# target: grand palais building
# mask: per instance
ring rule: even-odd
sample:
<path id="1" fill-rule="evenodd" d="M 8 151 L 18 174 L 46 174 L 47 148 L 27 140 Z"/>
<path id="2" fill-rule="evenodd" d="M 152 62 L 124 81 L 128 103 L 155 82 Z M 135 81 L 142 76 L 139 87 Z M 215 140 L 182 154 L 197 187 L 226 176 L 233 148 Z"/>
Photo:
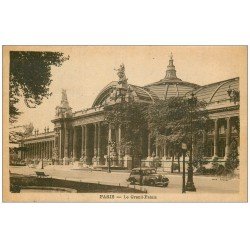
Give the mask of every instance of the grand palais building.
<path id="1" fill-rule="evenodd" d="M 112 105 L 120 100 L 119 94 L 122 90 L 126 101 L 144 102 L 149 103 L 159 99 L 166 100 L 171 97 L 181 97 L 193 93 L 199 100 L 203 100 L 208 103 L 207 108 L 210 117 L 213 121 L 214 127 L 204 137 L 204 142 L 206 150 L 205 155 L 208 159 L 213 159 L 215 156 L 222 160 L 226 158 L 232 139 L 236 140 L 239 147 L 239 139 L 235 124 L 239 118 L 239 102 L 234 101 L 233 94 L 239 92 L 239 77 L 225 80 L 201 86 L 181 80 L 177 76 L 172 56 L 171 55 L 164 78 L 154 83 L 146 84 L 142 87 L 125 83 L 122 87 L 118 81 L 113 81 L 101 90 L 93 102 L 92 106 L 86 109 L 73 111 L 71 107 L 65 90 L 62 91 L 62 96 L 61 103 L 55 109 L 55 116 L 52 122 L 54 125 L 54 130 L 50 132 L 47 128 L 40 134 L 36 129 L 34 133 L 20 142 L 20 146 L 27 149 L 20 154 L 21 159 L 27 162 L 38 161 L 42 159 L 49 164 L 63 164 L 67 165 L 73 162 L 84 163 L 95 166 L 104 166 L 107 162 L 107 158 L 110 154 L 110 149 L 109 142 L 113 141 L 118 144 L 122 137 L 122 128 L 113 129 L 104 123 L 104 109 L 105 105 Z M 147 162 L 158 156 L 164 167 L 170 159 L 169 148 L 158 145 L 150 138 L 149 134 L 145 134 L 141 141 L 141 160 Z M 125 168 L 131 168 L 131 156 L 128 154 L 121 154 L 118 149 L 117 153 L 117 165 L 121 164 Z"/>

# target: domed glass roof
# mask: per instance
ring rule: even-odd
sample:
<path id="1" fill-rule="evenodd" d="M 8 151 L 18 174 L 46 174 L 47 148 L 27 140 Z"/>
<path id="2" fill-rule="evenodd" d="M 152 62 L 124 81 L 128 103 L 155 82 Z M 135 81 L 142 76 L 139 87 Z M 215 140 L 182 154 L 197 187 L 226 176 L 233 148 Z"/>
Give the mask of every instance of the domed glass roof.
<path id="1" fill-rule="evenodd" d="M 239 90 L 239 78 L 237 77 L 238 78 L 234 78 L 223 81 L 218 82 L 206 85 L 205 85 L 201 87 L 195 91 L 194 92 L 199 100 L 203 100 L 207 102 L 208 103 L 223 101 L 228 100 L 229 98 L 227 91 L 229 89 Z"/>
<path id="2" fill-rule="evenodd" d="M 198 85 L 193 83 L 185 82 L 178 78 L 177 79 L 175 67 L 173 63 L 173 57 L 171 52 L 169 63 L 169 64 L 166 71 L 166 77 L 161 80 L 157 82 L 150 84 L 146 85 L 145 88 L 151 91 L 157 95 L 159 99 L 167 99 L 171 97 L 180 97 L 184 96 L 187 92 L 195 90 L 201 86 Z"/>
<path id="3" fill-rule="evenodd" d="M 165 100 L 172 97 L 181 97 L 186 96 L 192 92 L 195 93 L 198 99 L 206 101 L 208 103 L 216 102 L 225 100 L 229 99 L 227 91 L 229 88 L 237 90 L 239 89 L 239 78 L 234 78 L 227 80 L 223 81 L 202 86 L 192 83 L 184 81 L 177 77 L 172 54 L 171 54 L 165 77 L 159 81 L 154 83 L 149 84 L 142 87 L 130 84 L 127 85 L 132 94 L 135 100 L 145 102 L 151 102 L 155 100 L 160 99 Z M 113 88 L 119 86 L 119 81 L 114 81 L 107 85 L 98 95 L 93 104 L 93 107 L 106 104 L 111 92 Z M 122 69 L 125 69 L 124 65 Z"/>

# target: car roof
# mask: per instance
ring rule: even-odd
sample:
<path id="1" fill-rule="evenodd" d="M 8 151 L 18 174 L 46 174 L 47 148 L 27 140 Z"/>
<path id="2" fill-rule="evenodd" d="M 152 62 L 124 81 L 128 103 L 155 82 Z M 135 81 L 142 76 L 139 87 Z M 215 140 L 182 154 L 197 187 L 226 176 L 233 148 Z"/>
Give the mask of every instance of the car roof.
<path id="1" fill-rule="evenodd" d="M 133 168 L 132 171 L 139 170 L 155 170 L 155 168 L 143 167 L 141 168 Z"/>

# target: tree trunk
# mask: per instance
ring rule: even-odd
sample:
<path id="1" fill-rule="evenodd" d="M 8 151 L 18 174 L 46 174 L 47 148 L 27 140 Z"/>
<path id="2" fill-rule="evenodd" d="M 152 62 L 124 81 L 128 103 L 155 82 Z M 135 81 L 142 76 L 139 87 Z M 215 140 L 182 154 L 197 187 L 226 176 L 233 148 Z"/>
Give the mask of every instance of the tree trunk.
<path id="1" fill-rule="evenodd" d="M 173 153 L 172 158 L 171 171 L 171 173 L 173 173 L 173 169 L 174 159 L 174 155 Z"/>
<path id="2" fill-rule="evenodd" d="M 178 171 L 180 174 L 180 156 L 178 154 Z"/>

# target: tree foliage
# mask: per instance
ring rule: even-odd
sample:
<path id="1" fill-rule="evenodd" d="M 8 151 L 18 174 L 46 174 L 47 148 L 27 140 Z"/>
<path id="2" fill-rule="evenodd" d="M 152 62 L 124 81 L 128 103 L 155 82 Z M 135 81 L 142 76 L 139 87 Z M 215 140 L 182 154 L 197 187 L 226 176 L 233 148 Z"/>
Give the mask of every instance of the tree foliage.
<path id="1" fill-rule="evenodd" d="M 159 137 L 158 141 L 162 144 L 166 143 L 170 145 L 180 145 L 176 149 L 177 154 L 179 152 L 181 143 L 184 142 L 188 144 L 189 150 L 191 145 L 191 134 L 193 142 L 194 141 L 199 139 L 207 128 L 208 120 L 208 113 L 206 109 L 206 103 L 202 101 L 196 101 L 195 105 L 191 105 L 189 99 L 182 97 L 173 97 L 167 100 L 160 100 L 149 106 L 148 113 L 148 117 L 149 129 L 153 135 Z"/>
<path id="2" fill-rule="evenodd" d="M 48 98 L 51 94 L 49 90 L 49 87 L 52 81 L 51 76 L 51 66 L 55 66 L 60 67 L 64 61 L 69 59 L 69 57 L 65 57 L 63 53 L 57 52 L 52 52 L 18 51 L 10 51 L 10 63 L 9 86 L 9 120 L 11 124 L 16 121 L 21 113 L 17 107 L 20 97 L 23 97 L 25 103 L 27 107 L 31 108 L 42 103 L 43 98 Z"/>
<path id="3" fill-rule="evenodd" d="M 237 142 L 234 138 L 231 143 L 229 148 L 229 152 L 225 165 L 225 169 L 227 173 L 233 173 L 233 172 L 239 165 L 239 156 Z"/>
<path id="4" fill-rule="evenodd" d="M 12 143 L 18 143 L 19 141 L 24 139 L 28 137 L 33 134 L 34 127 L 32 123 L 30 123 L 25 125 L 17 127 L 18 130 L 14 129 L 12 129 L 9 133 L 9 142 Z"/>
<path id="5" fill-rule="evenodd" d="M 121 145 L 117 145 L 125 150 L 129 148 L 132 152 L 132 156 L 140 153 L 140 141 L 143 134 L 147 133 L 147 124 L 145 112 L 147 110 L 147 106 L 145 103 L 133 102 L 122 102 L 124 103 L 119 103 L 111 105 L 105 107 L 105 119 L 106 123 L 110 125 L 113 128 L 118 128 L 120 125 L 122 129 L 122 136 Z"/>

